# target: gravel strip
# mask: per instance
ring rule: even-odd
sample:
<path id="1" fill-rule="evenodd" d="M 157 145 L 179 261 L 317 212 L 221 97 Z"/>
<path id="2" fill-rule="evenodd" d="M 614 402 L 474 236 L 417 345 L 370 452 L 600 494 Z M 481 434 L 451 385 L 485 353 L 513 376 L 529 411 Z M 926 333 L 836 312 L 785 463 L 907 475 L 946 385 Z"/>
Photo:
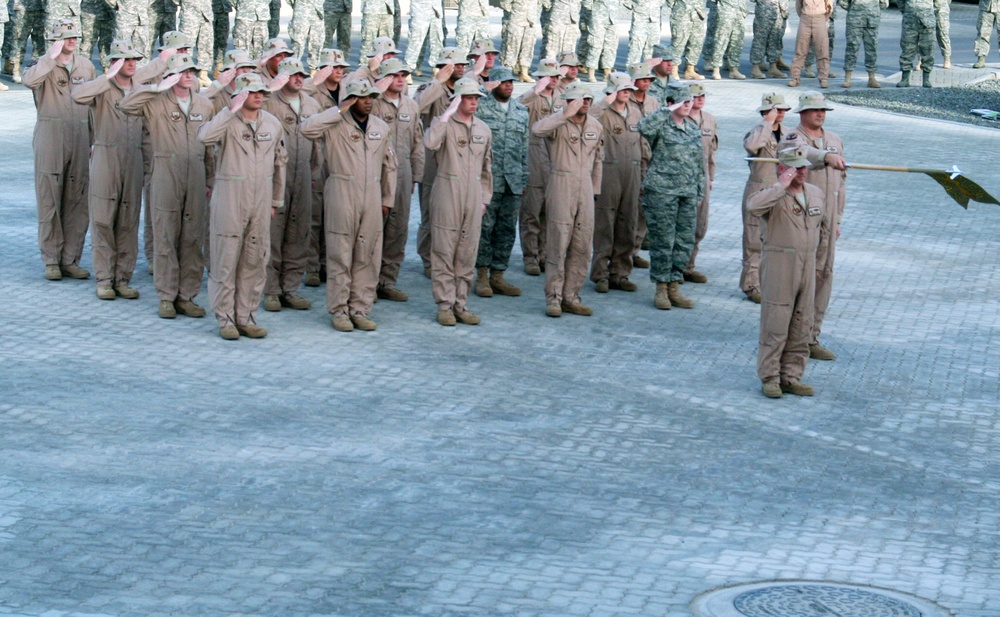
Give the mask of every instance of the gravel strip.
<path id="1" fill-rule="evenodd" d="M 828 96 L 829 100 L 849 105 L 880 109 L 913 116 L 942 119 L 982 126 L 1000 128 L 1000 122 L 987 120 L 969 113 L 971 109 L 988 109 L 1000 112 L 1000 80 L 991 80 L 961 88 L 924 88 L 920 87 L 896 88 L 887 84 L 881 89 L 861 89 L 835 93 Z"/>

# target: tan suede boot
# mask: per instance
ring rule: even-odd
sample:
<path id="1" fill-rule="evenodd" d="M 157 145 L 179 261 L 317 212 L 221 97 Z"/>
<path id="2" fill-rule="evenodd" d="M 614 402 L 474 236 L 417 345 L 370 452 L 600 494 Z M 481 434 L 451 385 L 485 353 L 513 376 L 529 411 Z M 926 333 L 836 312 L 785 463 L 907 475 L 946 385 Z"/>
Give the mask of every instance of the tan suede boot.
<path id="1" fill-rule="evenodd" d="M 489 283 L 494 293 L 496 294 L 508 296 L 518 296 L 521 294 L 521 290 L 517 287 L 507 282 L 504 278 L 504 272 L 499 270 L 492 270 L 490 274 Z"/>
<path id="2" fill-rule="evenodd" d="M 657 309 L 666 310 L 670 310 L 672 307 L 668 293 L 668 283 L 656 283 L 656 290 L 654 298 L 654 304 Z"/>
<path id="3" fill-rule="evenodd" d="M 683 78 L 687 80 L 702 80 L 706 78 L 702 75 L 697 73 L 695 68 L 693 64 L 688 64 L 684 73 Z"/>
<path id="4" fill-rule="evenodd" d="M 777 63 L 771 63 L 768 68 L 767 75 L 768 77 L 779 78 L 783 78 L 787 77 L 787 74 L 781 71 Z"/>
<path id="5" fill-rule="evenodd" d="M 596 69 L 594 68 L 588 68 L 587 71 L 588 78 L 588 82 L 592 83 L 596 83 L 597 82 L 596 73 Z"/>
<path id="6" fill-rule="evenodd" d="M 687 298 L 680 293 L 680 284 L 677 280 L 668 284 L 668 297 L 672 305 L 681 308 L 694 308 L 695 302 Z"/>
<path id="7" fill-rule="evenodd" d="M 881 86 L 876 77 L 876 74 L 873 72 L 868 72 L 868 80 L 867 87 L 876 89 L 881 88 Z"/>
<path id="8" fill-rule="evenodd" d="M 845 71 L 845 78 L 843 84 L 843 88 L 850 88 L 852 85 L 852 71 Z"/>
<path id="9" fill-rule="evenodd" d="M 753 65 L 750 72 L 750 77 L 754 79 L 766 79 L 766 75 L 761 69 L 760 65 Z"/>
<path id="10" fill-rule="evenodd" d="M 477 270 L 477 278 L 475 286 L 475 291 L 478 296 L 483 297 L 493 297 L 493 290 L 490 284 L 487 267 L 479 267 Z"/>

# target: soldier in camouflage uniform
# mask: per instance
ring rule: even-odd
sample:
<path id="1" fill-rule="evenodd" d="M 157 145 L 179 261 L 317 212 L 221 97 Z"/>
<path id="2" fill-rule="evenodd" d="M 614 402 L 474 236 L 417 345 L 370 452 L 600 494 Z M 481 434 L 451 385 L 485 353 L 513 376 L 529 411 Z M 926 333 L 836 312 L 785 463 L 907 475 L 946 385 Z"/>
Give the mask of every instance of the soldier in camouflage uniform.
<path id="1" fill-rule="evenodd" d="M 196 50 L 193 56 L 198 69 L 198 78 L 202 88 L 208 87 L 211 82 L 207 76 L 208 69 L 213 67 L 214 37 L 213 13 L 211 0 L 181 0 L 179 29 L 189 36 Z"/>
<path id="2" fill-rule="evenodd" d="M 712 36 L 713 43 L 711 49 L 706 48 L 706 56 L 705 69 L 712 68 L 712 79 L 721 79 L 721 69 L 725 65 L 729 65 L 729 78 L 734 79 L 745 79 L 738 69 L 743 46 L 745 23 L 745 19 L 748 13 L 746 7 L 745 0 L 718 0 L 717 18 Z"/>
<path id="3" fill-rule="evenodd" d="M 281 0 L 270 0 L 269 7 L 269 15 L 267 26 L 268 38 L 277 38 L 280 28 L 280 18 Z"/>
<path id="4" fill-rule="evenodd" d="M 704 0 L 668 0 L 668 4 L 672 9 L 670 19 L 671 40 L 672 50 L 677 62 L 686 61 L 686 67 L 683 78 L 699 80 L 705 78 L 694 70 L 701 54 L 706 31 L 706 20 L 707 12 L 705 7 Z"/>
<path id="5" fill-rule="evenodd" d="M 147 18 L 144 26 L 148 31 L 152 25 L 151 32 L 147 35 L 148 43 L 148 52 L 147 57 L 151 58 L 153 54 L 153 47 L 157 39 L 163 42 L 162 36 L 166 33 L 177 29 L 178 6 L 175 0 L 154 0 L 148 5 Z M 117 35 L 119 30 L 116 28 L 115 39 L 122 38 Z"/>
<path id="6" fill-rule="evenodd" d="M 845 73 L 845 80 L 843 85 L 846 89 L 852 85 L 852 76 L 857 60 L 857 55 L 859 47 L 863 40 L 865 56 L 865 67 L 868 74 L 868 88 L 881 88 L 876 78 L 878 33 L 881 19 L 881 11 L 888 7 L 888 0 L 837 0 L 841 7 L 847 11 L 846 22 L 846 45 L 844 65 Z"/>
<path id="7" fill-rule="evenodd" d="M 504 12 L 504 30 L 502 38 L 502 51 L 500 59 L 502 65 L 512 68 L 522 82 L 530 83 L 534 81 L 529 74 L 534 52 L 537 18 L 540 9 L 539 0 L 501 0 L 500 5 Z"/>
<path id="8" fill-rule="evenodd" d="M 289 36 L 292 43 L 293 57 L 301 60 L 304 51 L 308 50 L 308 65 L 318 64 L 325 37 L 325 26 L 323 12 L 324 0 L 294 0 L 293 5 L 293 15 L 288 27 Z"/>
<path id="9" fill-rule="evenodd" d="M 597 82 L 595 74 L 598 68 L 604 72 L 604 79 L 608 79 L 615 66 L 618 46 L 618 36 L 616 26 L 618 21 L 617 14 L 621 8 L 622 0 L 587 0 L 589 17 L 584 23 L 586 32 L 581 45 L 584 49 L 581 55 L 588 74 L 589 82 Z"/>
<path id="10" fill-rule="evenodd" d="M 23 3 L 16 1 L 11 12 L 12 24 L 10 41 L 11 49 L 8 57 L 11 64 L 11 72 L 13 83 L 22 83 L 21 71 L 28 38 L 32 40 L 33 55 L 37 58 L 43 56 L 47 47 L 45 35 L 46 23 L 45 0 L 24 0 Z"/>
<path id="11" fill-rule="evenodd" d="M 934 0 L 934 6 L 936 18 L 936 36 L 938 44 L 944 57 L 944 61 L 943 68 L 949 69 L 952 68 L 951 60 L 950 19 L 950 6 L 951 0 Z"/>
<path id="12" fill-rule="evenodd" d="M 109 67 L 106 58 L 109 53 L 113 34 L 114 20 L 115 14 L 104 0 L 81 0 L 81 39 L 80 46 L 81 52 L 90 59 L 95 43 L 97 47 L 101 64 L 105 70 Z"/>
<path id="13" fill-rule="evenodd" d="M 267 40 L 274 37 L 267 37 L 267 26 L 270 15 L 270 8 L 267 0 L 235 0 L 235 19 L 233 36 L 235 48 L 246 50 L 252 58 L 258 58 L 262 55 Z"/>
<path id="14" fill-rule="evenodd" d="M 47 19 L 49 27 L 53 27 L 56 22 L 61 19 L 71 20 L 79 27 L 81 23 L 81 0 L 47 0 Z"/>
<path id="15" fill-rule="evenodd" d="M 443 44 L 444 37 L 441 28 L 442 18 L 444 14 L 443 4 L 441 0 L 412 0 L 410 7 L 410 14 L 408 28 L 408 42 L 404 60 L 407 65 L 411 70 L 416 71 L 420 70 L 420 53 L 426 39 L 428 44 L 430 57 L 437 58 L 440 54 Z"/>
<path id="16" fill-rule="evenodd" d="M 648 225 L 651 263 L 650 278 L 656 285 L 654 303 L 657 308 L 666 310 L 674 306 L 691 309 L 695 303 L 680 294 L 679 286 L 690 261 L 695 241 L 697 204 L 702 199 L 706 182 L 701 130 L 689 117 L 692 105 L 692 97 L 687 84 L 671 84 L 667 98 L 668 105 L 639 121 L 639 131 L 646 140 L 652 153 L 648 171 L 642 183 L 642 205 Z M 669 109 L 676 103 L 682 103 L 678 108 Z"/>
<path id="17" fill-rule="evenodd" d="M 580 25 L 581 0 L 542 0 L 543 8 L 548 6 L 549 10 L 548 22 L 543 27 L 543 58 L 554 58 L 563 50 L 575 50 L 581 34 Z"/>
<path id="18" fill-rule="evenodd" d="M 933 0 L 896 0 L 903 14 L 901 41 L 900 69 L 903 74 L 896 87 L 908 87 L 911 73 L 914 67 L 914 58 L 919 52 L 923 79 L 923 87 L 930 87 L 930 77 L 933 67 L 934 40 L 936 24 L 936 19 L 934 13 Z"/>
<path id="19" fill-rule="evenodd" d="M 146 58 L 152 58 L 154 44 L 152 26 L 154 22 L 151 13 L 150 6 L 146 0 L 112 0 L 112 7 L 116 16 L 114 23 L 113 39 L 131 41 L 135 49 L 142 53 L 146 54 Z M 159 4 L 163 4 L 163 0 L 159 0 Z"/>
<path id="20" fill-rule="evenodd" d="M 627 64 L 630 65 L 641 61 L 650 57 L 654 45 L 659 44 L 660 36 L 662 0 L 625 0 L 624 7 L 632 11 L 632 17 L 627 56 Z"/>
<path id="21" fill-rule="evenodd" d="M 474 40 L 481 38 L 488 38 L 489 5 L 487 0 L 458 0 L 458 10 L 456 34 L 456 47 L 461 51 L 466 51 L 470 49 Z"/>
<path id="22" fill-rule="evenodd" d="M 526 107 L 512 98 L 514 74 L 508 67 L 498 66 L 489 71 L 489 82 L 499 82 L 488 97 L 483 99 L 475 113 L 492 131 L 492 159 L 493 189 L 492 198 L 483 215 L 478 253 L 476 261 L 477 279 L 475 288 L 477 295 L 487 298 L 495 294 L 513 296 L 520 296 L 520 289 L 508 283 L 504 278 L 514 243 L 521 197 L 527 182 L 528 166 L 529 113 Z"/>
<path id="23" fill-rule="evenodd" d="M 783 78 L 788 76 L 780 70 L 778 63 L 781 59 L 785 27 L 789 12 L 787 0 L 755 0 L 756 6 L 753 24 L 753 38 L 750 53 L 750 61 L 752 66 L 750 77 L 763 80 L 767 77 Z"/>
<path id="24" fill-rule="evenodd" d="M 213 17 L 214 49 L 213 54 L 215 73 L 219 72 L 225 60 L 225 52 L 227 48 L 230 35 L 230 14 L 232 11 L 232 0 L 212 0 Z"/>
<path id="25" fill-rule="evenodd" d="M 366 54 L 371 52 L 375 38 L 383 36 L 392 37 L 394 3 L 393 0 L 362 0 L 362 21 L 361 28 L 362 32 L 361 53 Z"/>
<path id="26" fill-rule="evenodd" d="M 974 51 L 978 58 L 972 68 L 985 68 L 985 60 L 989 53 L 992 30 L 996 29 L 998 33 L 998 43 L 1000 43 L 1000 0 L 980 0 L 977 21 L 977 37 L 974 44 Z"/>
<path id="27" fill-rule="evenodd" d="M 325 48 L 332 48 L 334 36 L 336 35 L 339 49 L 343 52 L 345 56 L 349 56 L 351 49 L 351 37 L 352 21 L 351 16 L 353 5 L 351 0 L 325 0 L 324 5 L 325 29 Z"/>

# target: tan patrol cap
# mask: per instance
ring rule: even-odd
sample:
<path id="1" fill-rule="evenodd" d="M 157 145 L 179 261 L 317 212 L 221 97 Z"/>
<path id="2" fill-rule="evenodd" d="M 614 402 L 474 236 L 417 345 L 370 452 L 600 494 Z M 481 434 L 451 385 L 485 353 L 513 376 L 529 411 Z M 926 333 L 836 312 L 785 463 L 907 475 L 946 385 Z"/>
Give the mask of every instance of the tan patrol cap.
<path id="1" fill-rule="evenodd" d="M 381 94 L 379 90 L 374 87 L 367 79 L 356 79 L 347 83 L 344 89 L 343 98 L 357 97 L 360 98 L 377 96 Z"/>
<path id="2" fill-rule="evenodd" d="M 365 55 L 370 58 L 371 58 L 381 54 L 399 54 L 403 52 L 396 48 L 395 43 L 391 37 L 383 36 L 375 39 L 373 43 L 373 50 Z"/>
<path id="3" fill-rule="evenodd" d="M 559 66 L 572 66 L 581 67 L 585 66 L 580 60 L 577 54 L 573 51 L 563 51 L 558 53 L 556 59 Z"/>
<path id="4" fill-rule="evenodd" d="M 467 59 L 462 57 L 458 49 L 454 47 L 443 47 L 435 65 L 439 67 L 450 64 L 464 64 Z"/>
<path id="5" fill-rule="evenodd" d="M 297 59 L 288 57 L 280 61 L 278 65 L 278 74 L 283 74 L 290 75 L 300 74 L 306 77 L 310 76 L 309 72 L 301 61 Z"/>
<path id="6" fill-rule="evenodd" d="M 560 77 L 559 66 L 556 60 L 552 59 L 541 59 L 536 69 L 532 74 L 533 77 Z"/>
<path id="7" fill-rule="evenodd" d="M 75 21 L 68 19 L 58 19 L 53 25 L 53 31 L 45 38 L 50 41 L 55 41 L 76 38 L 81 38 L 81 35 L 77 28 Z"/>
<path id="8" fill-rule="evenodd" d="M 646 62 L 642 62 L 638 63 L 634 63 L 628 66 L 628 73 L 633 81 L 640 79 L 653 79 L 656 77 L 651 68 Z"/>
<path id="9" fill-rule="evenodd" d="M 791 106 L 786 103 L 783 95 L 777 92 L 769 92 L 762 95 L 761 101 L 761 105 L 758 109 L 759 112 L 764 112 L 769 111 L 772 109 L 784 110 L 786 111 L 791 109 Z"/>
<path id="10" fill-rule="evenodd" d="M 225 51 L 224 58 L 224 63 L 222 67 L 223 70 L 246 68 L 256 69 L 256 65 L 245 50 L 235 49 Z"/>
<path id="11" fill-rule="evenodd" d="M 136 50 L 130 40 L 114 40 L 110 46 L 110 52 L 107 56 L 107 60 L 130 59 L 140 59 L 144 57 L 143 54 Z"/>
<path id="12" fill-rule="evenodd" d="M 688 86 L 692 97 L 706 96 L 707 92 L 705 86 L 701 83 L 689 83 Z"/>
<path id="13" fill-rule="evenodd" d="M 623 90 L 637 90 L 629 74 L 624 72 L 614 72 L 609 75 L 608 84 L 604 91 L 608 94 L 616 93 Z"/>
<path id="14" fill-rule="evenodd" d="M 293 56 L 293 51 L 288 46 L 287 42 L 280 38 L 272 38 L 266 42 L 264 51 L 261 59 L 265 61 L 269 60 L 279 54 L 286 54 L 289 56 Z"/>
<path id="15" fill-rule="evenodd" d="M 486 54 L 499 54 L 500 52 L 496 48 L 492 40 L 490 39 L 476 39 L 471 49 L 467 55 L 468 59 Z"/>
<path id="16" fill-rule="evenodd" d="M 778 157 L 779 163 L 787 167 L 799 168 L 811 166 L 806 157 L 806 152 L 804 148 L 800 147 L 787 148 L 778 152 Z"/>
<path id="17" fill-rule="evenodd" d="M 188 36 L 183 31 L 168 31 L 161 36 L 162 44 L 158 49 L 158 51 L 162 51 L 166 49 L 180 49 L 191 48 L 193 46 Z"/>
<path id="18" fill-rule="evenodd" d="M 164 77 L 183 72 L 190 69 L 197 70 L 197 66 L 193 63 L 191 55 L 188 53 L 179 53 L 169 57 L 167 60 L 167 68 L 163 75 Z"/>
<path id="19" fill-rule="evenodd" d="M 402 73 L 408 76 L 411 72 L 408 66 L 401 60 L 398 58 L 394 57 L 382 61 L 379 66 L 377 74 L 380 78 L 390 75 L 394 75 Z"/>
<path id="20" fill-rule="evenodd" d="M 799 113 L 808 110 L 834 110 L 827 102 L 824 95 L 817 91 L 808 91 L 800 94 L 798 106 L 793 113 Z"/>
<path id="21" fill-rule="evenodd" d="M 482 97 L 486 96 L 482 89 L 477 81 L 471 78 L 461 78 L 454 83 L 454 90 L 450 98 L 452 98 L 469 95 Z"/>
<path id="22" fill-rule="evenodd" d="M 321 50 L 320 55 L 320 61 L 316 64 L 317 68 L 322 68 L 327 66 L 342 67 L 346 68 L 350 66 L 346 59 L 345 55 L 341 50 L 332 48 L 326 48 Z"/>
<path id="23" fill-rule="evenodd" d="M 571 100 L 584 99 L 588 98 L 593 99 L 594 95 L 590 87 L 581 82 L 572 82 L 566 89 L 566 91 L 559 97 L 565 100 Z"/>
<path id="24" fill-rule="evenodd" d="M 260 75 L 254 72 L 246 73 L 236 77 L 233 84 L 234 95 L 238 95 L 244 92 L 269 92 L 268 88 L 263 82 Z"/>

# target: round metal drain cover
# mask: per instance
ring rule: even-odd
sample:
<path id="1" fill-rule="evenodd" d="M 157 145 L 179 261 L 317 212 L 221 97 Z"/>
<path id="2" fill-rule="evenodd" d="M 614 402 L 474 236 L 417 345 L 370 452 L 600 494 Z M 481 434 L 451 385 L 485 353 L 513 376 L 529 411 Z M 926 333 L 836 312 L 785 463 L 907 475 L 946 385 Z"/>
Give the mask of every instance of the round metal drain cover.
<path id="1" fill-rule="evenodd" d="M 717 589 L 700 594 L 691 603 L 692 612 L 698 617 L 951 617 L 950 612 L 926 600 L 901 592 L 868 586 L 816 581 L 773 581 L 747 584 Z"/>

